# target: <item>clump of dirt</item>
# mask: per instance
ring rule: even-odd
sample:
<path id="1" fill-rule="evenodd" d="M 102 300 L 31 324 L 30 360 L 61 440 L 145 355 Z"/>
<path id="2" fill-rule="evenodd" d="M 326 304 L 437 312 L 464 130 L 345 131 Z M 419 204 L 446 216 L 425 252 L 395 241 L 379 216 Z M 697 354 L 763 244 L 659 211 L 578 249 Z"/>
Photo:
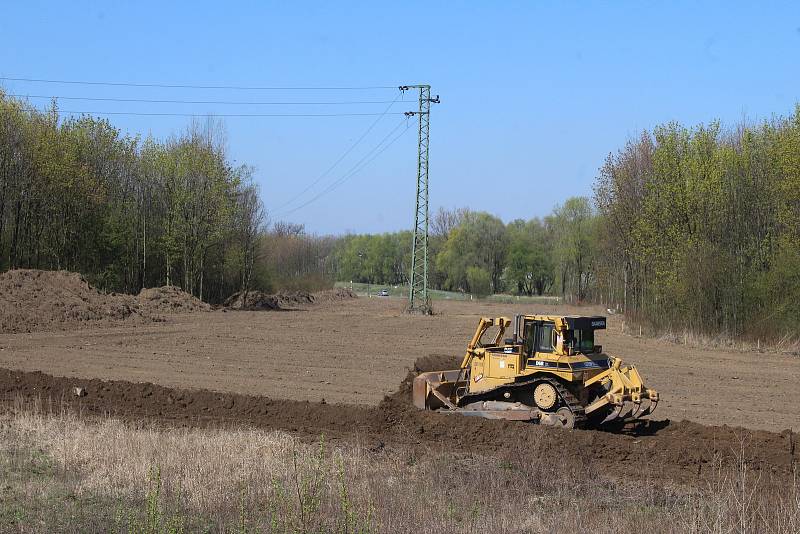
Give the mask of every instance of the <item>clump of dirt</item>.
<path id="1" fill-rule="evenodd" d="M 187 313 L 201 311 L 211 311 L 211 306 L 192 295 L 175 286 L 164 286 L 162 287 L 142 289 L 136 299 L 143 310 L 149 313 Z"/>
<path id="2" fill-rule="evenodd" d="M 0 368 L 0 408 L 8 407 L 16 400 L 54 400 L 60 406 L 77 407 L 83 414 L 103 416 L 107 414 L 133 420 L 145 419 L 174 426 L 207 427 L 235 425 L 249 425 L 309 433 L 317 436 L 324 431 L 326 436 L 370 429 L 373 408 L 281 400 L 264 397 L 190 389 L 169 388 L 155 384 L 82 378 L 57 377 L 37 371 L 25 372 Z M 75 394 L 75 387 L 80 387 L 85 394 L 81 397 Z"/>
<path id="3" fill-rule="evenodd" d="M 59 329 L 81 325 L 93 325 L 117 322 L 148 322 L 156 319 L 143 312 L 135 298 L 129 295 L 105 294 L 94 288 L 79 274 L 65 271 L 13 270 L 0 274 L 0 333 L 15 333 Z"/>
<path id="4" fill-rule="evenodd" d="M 337 302 L 358 297 L 349 289 L 338 288 L 314 293 L 303 291 L 289 291 L 270 294 L 258 291 L 240 292 L 235 293 L 224 302 L 225 306 L 232 309 L 255 310 L 287 310 L 318 303 Z"/>

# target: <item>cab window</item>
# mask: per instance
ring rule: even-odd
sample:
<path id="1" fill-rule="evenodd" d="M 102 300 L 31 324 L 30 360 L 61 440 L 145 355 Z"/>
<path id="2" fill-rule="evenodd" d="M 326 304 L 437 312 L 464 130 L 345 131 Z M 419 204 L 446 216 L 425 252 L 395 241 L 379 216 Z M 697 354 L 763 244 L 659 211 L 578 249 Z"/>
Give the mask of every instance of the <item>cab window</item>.
<path id="1" fill-rule="evenodd" d="M 594 348 L 594 330 L 576 330 L 576 347 L 578 351 L 585 352 L 591 352 Z"/>
<path id="2" fill-rule="evenodd" d="M 552 337 L 554 327 L 554 323 L 543 323 L 538 329 L 537 352 L 545 352 L 549 353 L 553 352 Z"/>
<path id="3" fill-rule="evenodd" d="M 591 353 L 594 349 L 594 330 L 575 330 L 567 332 L 566 344 L 571 347 L 574 351 L 584 353 Z"/>
<path id="4" fill-rule="evenodd" d="M 526 323 L 524 333 L 524 352 L 526 355 L 530 355 L 534 352 L 535 348 L 536 338 L 535 340 L 537 329 L 535 323 Z"/>

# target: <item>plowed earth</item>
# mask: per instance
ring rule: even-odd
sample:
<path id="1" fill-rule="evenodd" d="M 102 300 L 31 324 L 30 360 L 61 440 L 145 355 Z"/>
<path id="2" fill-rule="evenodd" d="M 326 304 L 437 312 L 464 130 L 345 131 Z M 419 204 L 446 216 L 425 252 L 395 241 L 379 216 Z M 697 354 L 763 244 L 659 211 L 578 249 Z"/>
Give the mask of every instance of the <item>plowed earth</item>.
<path id="1" fill-rule="evenodd" d="M 314 402 L 375 405 L 396 389 L 416 360 L 434 355 L 460 358 L 480 316 L 510 315 L 521 312 L 602 314 L 601 309 L 460 302 L 436 302 L 438 314 L 432 317 L 405 315 L 403 299 L 374 297 L 315 303 L 285 311 L 219 311 L 165 315 L 161 323 L 87 326 L 77 329 L 0 335 L 0 367 L 74 377 L 151 382 L 170 387 L 202 389 Z M 662 400 L 653 417 L 695 421 L 702 424 L 738 426 L 779 432 L 789 428 L 800 432 L 800 356 L 788 354 L 738 352 L 716 348 L 711 350 L 623 334 L 620 316 L 609 316 L 609 329 L 597 335 L 606 352 L 637 365 L 648 386 L 660 390 Z"/>
<path id="2" fill-rule="evenodd" d="M 417 411 L 410 404 L 410 374 L 397 393 L 387 397 L 376 407 L 314 403 L 198 390 L 168 388 L 148 383 L 60 378 L 37 372 L 22 372 L 0 369 L 0 399 L 6 408 L 35 402 L 43 407 L 59 410 L 68 407 L 90 416 L 110 415 L 138 421 L 144 420 L 170 426 L 204 427 L 242 425 L 296 432 L 313 438 L 324 435 L 327 440 L 356 439 L 372 443 L 372 449 L 379 450 L 386 443 L 435 448 L 467 453 L 487 453 L 503 457 L 550 458 L 568 467 L 606 473 L 610 477 L 636 477 L 640 479 L 667 479 L 680 482 L 695 483 L 712 477 L 719 467 L 735 467 L 739 461 L 746 461 L 749 468 L 776 482 L 790 480 L 800 457 L 795 435 L 788 431 L 780 433 L 701 425 L 689 422 L 654 421 L 620 433 L 584 430 L 570 431 L 515 422 L 493 421 Z M 73 391 L 75 387 L 84 388 L 86 395 L 78 398 Z"/>
<path id="3" fill-rule="evenodd" d="M 650 423 L 623 432 L 567 431 L 514 422 L 492 421 L 416 411 L 409 402 L 409 372 L 453 367 L 481 316 L 511 315 L 515 313 L 603 313 L 596 309 L 441 301 L 433 318 L 403 315 L 404 301 L 390 298 L 328 299 L 280 312 L 245 311 L 168 314 L 162 323 L 87 326 L 80 330 L 0 334 L 0 392 L 0 406 L 12 409 L 19 401 L 71 406 L 89 415 L 111 415 L 172 426 L 223 426 L 246 425 L 291 431 L 314 438 L 371 440 L 377 448 L 389 443 L 497 455 L 529 455 L 555 458 L 574 469 L 598 469 L 613 475 L 691 481 L 701 480 L 718 465 L 747 460 L 749 467 L 782 479 L 790 477 L 799 459 L 795 432 L 800 430 L 800 406 L 797 395 L 800 378 L 800 359 L 797 355 L 709 350 L 623 334 L 619 317 L 609 317 L 609 329 L 598 336 L 606 351 L 636 364 L 649 385 L 661 391 L 662 402 Z M 89 394 L 78 398 L 70 392 L 74 386 L 84 387 Z"/>

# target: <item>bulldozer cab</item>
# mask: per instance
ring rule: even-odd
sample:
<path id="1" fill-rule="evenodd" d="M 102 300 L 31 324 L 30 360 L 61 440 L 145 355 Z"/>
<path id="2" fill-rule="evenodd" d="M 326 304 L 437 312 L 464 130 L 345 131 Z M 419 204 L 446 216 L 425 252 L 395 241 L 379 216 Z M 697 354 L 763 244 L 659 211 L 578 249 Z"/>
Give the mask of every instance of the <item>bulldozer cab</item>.
<path id="1" fill-rule="evenodd" d="M 518 332 L 522 332 L 522 341 L 524 354 L 529 357 L 536 353 L 562 355 L 589 354 L 601 351 L 601 347 L 595 344 L 595 330 L 606 328 L 606 321 L 604 317 L 566 316 L 560 317 L 538 316 L 516 316 Z"/>

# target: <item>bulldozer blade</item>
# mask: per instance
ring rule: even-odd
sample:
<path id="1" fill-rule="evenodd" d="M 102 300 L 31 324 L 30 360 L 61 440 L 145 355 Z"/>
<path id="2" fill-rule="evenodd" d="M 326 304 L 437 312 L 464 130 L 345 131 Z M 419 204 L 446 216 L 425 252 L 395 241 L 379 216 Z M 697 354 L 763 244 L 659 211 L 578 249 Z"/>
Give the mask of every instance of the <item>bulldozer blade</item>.
<path id="1" fill-rule="evenodd" d="M 520 421 L 538 421 L 541 417 L 541 413 L 538 409 L 515 402 L 493 401 L 485 401 L 473 403 L 462 407 L 456 406 L 455 393 L 458 387 L 463 387 L 466 383 L 462 371 L 458 370 L 443 371 L 422 373 L 414 379 L 412 395 L 414 405 L 421 409 L 434 410 L 443 414 L 454 414 L 491 419 L 502 419 Z"/>
<path id="2" fill-rule="evenodd" d="M 456 409 L 455 402 L 455 389 L 466 382 L 462 380 L 460 382 L 461 370 L 445 370 L 447 371 L 429 372 L 422 373 L 414 379 L 412 394 L 413 403 L 417 408 L 424 409 L 435 410 L 441 408 Z"/>

